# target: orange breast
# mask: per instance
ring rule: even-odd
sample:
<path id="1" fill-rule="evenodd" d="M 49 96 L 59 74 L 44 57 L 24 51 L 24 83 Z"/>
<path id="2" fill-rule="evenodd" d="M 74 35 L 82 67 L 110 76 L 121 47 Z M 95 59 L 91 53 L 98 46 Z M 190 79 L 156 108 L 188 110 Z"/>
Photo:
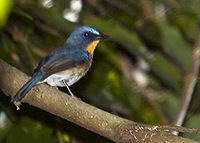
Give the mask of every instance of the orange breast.
<path id="1" fill-rule="evenodd" d="M 90 44 L 88 45 L 87 49 L 86 49 L 88 53 L 92 56 L 93 56 L 94 51 L 96 47 L 99 42 L 99 40 L 95 40 L 97 41 L 94 41 Z"/>

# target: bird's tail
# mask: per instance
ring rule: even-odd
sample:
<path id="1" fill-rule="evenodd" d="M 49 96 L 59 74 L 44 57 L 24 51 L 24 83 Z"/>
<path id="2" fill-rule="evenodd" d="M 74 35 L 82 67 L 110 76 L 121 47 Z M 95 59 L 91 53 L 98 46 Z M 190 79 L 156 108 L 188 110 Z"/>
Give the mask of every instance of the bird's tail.
<path id="1" fill-rule="evenodd" d="M 31 79 L 23 86 L 11 100 L 12 102 L 17 101 L 19 101 L 23 99 L 29 90 L 31 90 L 33 86 L 37 84 L 42 78 L 42 73 L 40 72 L 36 72 L 38 73 L 35 73 Z"/>

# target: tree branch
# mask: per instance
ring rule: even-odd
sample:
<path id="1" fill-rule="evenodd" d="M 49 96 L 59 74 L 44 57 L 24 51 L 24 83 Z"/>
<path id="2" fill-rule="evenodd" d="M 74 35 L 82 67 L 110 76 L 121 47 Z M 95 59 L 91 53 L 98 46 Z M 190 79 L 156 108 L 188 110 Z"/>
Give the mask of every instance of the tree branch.
<path id="1" fill-rule="evenodd" d="M 192 133 L 196 133 L 200 134 L 200 130 L 194 129 L 189 129 L 180 127 L 172 126 L 154 126 L 138 124 L 132 121 L 116 116 L 92 106 L 85 103 L 76 98 L 71 97 L 65 93 L 52 88 L 45 84 L 41 84 L 34 87 L 27 95 L 22 101 L 34 106 L 42 109 L 55 115 L 70 121 L 81 126 L 98 134 L 108 138 L 118 143 L 151 142 L 157 143 L 164 142 L 169 142 L 194 143 L 195 141 L 170 134 L 171 131 L 180 131 Z M 0 87 L 5 94 L 13 96 L 30 77 L 13 67 L 7 64 L 7 63 L 0 59 Z"/>

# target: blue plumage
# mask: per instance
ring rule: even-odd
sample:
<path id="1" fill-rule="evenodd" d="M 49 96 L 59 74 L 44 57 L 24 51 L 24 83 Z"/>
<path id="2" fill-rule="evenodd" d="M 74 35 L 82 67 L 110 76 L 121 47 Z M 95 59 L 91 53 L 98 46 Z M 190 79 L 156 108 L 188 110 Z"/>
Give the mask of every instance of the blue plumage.
<path id="1" fill-rule="evenodd" d="M 12 99 L 13 103 L 15 101 L 20 101 L 27 93 L 30 89 L 38 83 L 42 83 L 45 82 L 52 86 L 67 86 L 68 90 L 72 94 L 68 87 L 76 82 L 86 74 L 91 65 L 93 56 L 89 54 L 87 50 L 91 43 L 95 41 L 99 41 L 99 40 L 107 38 L 106 36 L 100 35 L 100 33 L 95 29 L 88 26 L 83 26 L 78 28 L 77 28 L 69 37 L 65 43 L 62 47 L 56 50 L 51 53 L 41 61 L 40 62 L 34 72 L 35 73 L 31 79 L 22 87 Z M 91 47 L 90 51 L 91 53 L 91 49 L 96 49 Z"/>
<path id="2" fill-rule="evenodd" d="M 28 91 L 40 81 L 42 77 L 42 73 L 40 72 L 36 72 L 38 73 L 35 73 L 31 79 L 19 90 L 15 96 L 16 97 L 11 100 L 14 101 L 16 100 L 17 101 L 21 99 L 26 95 Z"/>

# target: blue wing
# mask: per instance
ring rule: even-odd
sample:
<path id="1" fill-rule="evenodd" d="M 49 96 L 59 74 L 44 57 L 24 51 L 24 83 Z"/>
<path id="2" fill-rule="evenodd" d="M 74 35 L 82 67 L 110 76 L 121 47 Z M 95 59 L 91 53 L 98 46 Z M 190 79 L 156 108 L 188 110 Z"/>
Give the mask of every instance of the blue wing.
<path id="1" fill-rule="evenodd" d="M 92 63 L 92 58 L 90 57 L 88 53 L 80 50 L 73 50 L 73 53 L 68 51 L 66 54 L 65 51 L 61 51 L 63 49 L 60 49 L 60 51 L 57 50 L 56 51 L 52 53 L 41 61 L 38 65 L 38 66 L 35 70 L 35 72 L 40 72 L 42 73 L 42 77 L 41 81 L 45 79 L 49 76 L 55 73 L 56 73 L 75 67 L 88 65 L 91 61 Z"/>

